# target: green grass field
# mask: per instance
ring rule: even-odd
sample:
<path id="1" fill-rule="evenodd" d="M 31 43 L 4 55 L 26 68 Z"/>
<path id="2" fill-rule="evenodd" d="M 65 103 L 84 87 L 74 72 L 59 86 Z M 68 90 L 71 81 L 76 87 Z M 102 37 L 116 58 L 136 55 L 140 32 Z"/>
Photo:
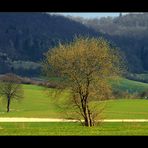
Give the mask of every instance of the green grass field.
<path id="1" fill-rule="evenodd" d="M 110 82 L 111 84 L 113 88 L 113 89 L 121 91 L 126 91 L 130 93 L 139 92 L 143 91 L 148 90 L 148 83 L 139 82 L 137 81 L 131 80 L 124 78 L 117 78 L 114 80 L 109 80 L 109 84 Z M 55 77 L 51 77 L 47 79 L 48 78 L 42 77 L 41 78 L 41 79 L 46 80 L 48 80 L 52 82 L 59 82 L 62 80 L 59 78 Z M 145 78 L 145 79 L 148 78 L 148 74 L 136 74 L 139 75 L 141 78 L 141 76 Z"/>
<path id="2" fill-rule="evenodd" d="M 0 135 L 48 135 L 55 136 L 53 135 L 63 136 L 67 135 L 68 136 L 73 136 L 71 135 L 80 136 L 88 136 L 93 135 L 97 136 L 102 135 L 148 135 L 148 124 L 146 123 L 102 123 L 102 125 L 100 126 L 90 127 L 90 128 L 82 126 L 81 125 L 80 123 L 0 123 Z"/>
<path id="3" fill-rule="evenodd" d="M 148 119 L 148 100 L 136 99 L 124 99 L 120 100 L 115 100 L 111 101 L 113 100 L 107 102 L 106 109 L 104 112 L 105 112 L 105 117 L 111 119 L 126 119 L 124 118 L 131 119 Z"/>
<path id="4" fill-rule="evenodd" d="M 24 98 L 20 101 L 19 102 L 13 101 L 11 104 L 10 108 L 10 112 L 8 113 L 6 113 L 6 104 L 2 101 L 1 100 L 0 109 L 0 117 L 36 117 L 59 117 L 61 113 L 56 106 L 51 102 L 53 102 L 50 96 L 49 97 L 47 93 L 46 95 L 45 89 L 43 87 L 31 85 L 23 85 L 24 91 Z"/>
<path id="5" fill-rule="evenodd" d="M 144 83 L 140 82 L 127 79 L 123 78 L 120 78 L 114 81 L 111 81 L 111 83 L 114 89 L 121 91 L 126 91 L 130 93 L 137 92 L 146 91 L 144 90 L 148 91 L 148 83 Z"/>
<path id="6" fill-rule="evenodd" d="M 58 98 L 53 98 L 49 92 L 49 94 L 45 93 L 45 89 L 43 87 L 31 85 L 23 85 L 24 91 L 24 98 L 19 102 L 12 102 L 10 107 L 10 111 L 8 114 L 6 111 L 6 104 L 1 101 L 0 104 L 0 117 L 39 117 L 44 118 L 42 117 L 55 118 L 65 118 L 65 111 L 60 108 L 56 106 L 56 101 L 54 100 Z M 142 99 L 119 99 L 117 100 L 111 100 L 104 102 L 106 103 L 106 107 L 104 113 L 105 118 L 113 119 L 118 118 L 146 118 L 148 119 L 148 100 Z M 142 83 L 134 82 L 132 82 L 140 85 L 133 87 L 133 89 L 144 87 L 144 89 L 148 88 L 148 84 Z M 122 87 L 124 87 L 124 83 L 127 82 L 126 84 L 131 88 L 132 83 L 129 79 L 123 82 L 123 78 L 122 80 Z M 51 93 L 52 92 L 54 91 L 53 89 L 49 89 Z M 60 95 L 64 100 L 64 95 Z"/>
<path id="7" fill-rule="evenodd" d="M 0 135 L 86 135 L 84 136 L 91 135 L 148 135 L 148 123 L 102 123 L 101 126 L 97 126 L 89 128 L 81 126 L 81 123 L 7 123 L 3 122 L 5 123 L 0 123 Z M 24 91 L 24 98 L 19 102 L 12 102 L 10 107 L 11 109 L 9 113 L 6 112 L 6 105 L 1 99 L 0 104 L 0 117 L 37 117 L 44 118 L 42 117 L 53 118 L 65 118 L 65 112 L 61 109 L 57 107 L 55 103 L 57 98 L 53 98 L 50 93 L 48 95 L 43 87 L 36 86 L 32 85 L 23 85 Z M 136 119 L 144 119 L 142 118 L 148 119 L 148 100 L 144 99 L 120 99 L 116 100 L 110 100 L 102 102 L 104 104 L 105 102 L 106 106 L 103 116 L 108 119 L 121 119 L 125 118 Z M 112 84 L 119 89 L 124 90 L 128 89 L 132 89 L 132 91 L 140 91 L 148 88 L 148 84 L 136 82 L 135 81 L 120 79 L 120 83 L 116 84 Z M 63 99 L 65 99 L 65 94 L 59 96 Z M 49 92 L 53 92 L 55 89 L 49 89 Z"/>

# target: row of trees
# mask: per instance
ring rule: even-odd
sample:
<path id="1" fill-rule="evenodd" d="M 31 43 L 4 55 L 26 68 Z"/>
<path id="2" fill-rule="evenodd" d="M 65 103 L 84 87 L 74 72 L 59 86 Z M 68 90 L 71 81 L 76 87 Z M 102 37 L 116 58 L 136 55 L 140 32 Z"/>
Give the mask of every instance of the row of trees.
<path id="1" fill-rule="evenodd" d="M 89 127 L 95 125 L 100 110 L 96 111 L 92 105 L 96 101 L 100 101 L 112 98 L 112 91 L 111 87 L 108 82 L 109 79 L 112 79 L 120 75 L 121 75 L 122 69 L 121 58 L 120 54 L 118 50 L 114 48 L 112 48 L 108 42 L 102 38 L 88 38 L 80 37 L 75 39 L 69 44 L 60 44 L 56 47 L 51 49 L 47 52 L 46 57 L 43 63 L 44 72 L 48 77 L 53 76 L 60 77 L 63 81 L 58 85 L 63 86 L 58 89 L 70 91 L 68 92 L 70 93 L 67 104 L 69 102 L 71 103 L 67 105 L 72 105 L 73 109 L 79 114 L 79 118 L 84 120 L 84 125 Z M 7 99 L 7 112 L 9 112 L 10 102 L 13 99 L 18 99 L 22 98 L 22 90 L 19 79 L 15 76 L 11 74 L 1 77 L 0 86 L 0 95 Z"/>
<path id="2" fill-rule="evenodd" d="M 76 21 L 86 25 L 86 26 L 91 27 L 97 31 L 108 34 L 112 35 L 116 35 L 123 36 L 121 35 L 129 36 L 142 37 L 142 35 L 146 35 L 147 33 L 148 21 L 148 13 L 129 13 L 125 15 L 121 15 L 117 17 L 112 17 L 108 16 L 108 17 L 95 18 L 91 19 L 86 19 L 82 17 L 74 17 L 70 16 L 68 17 Z"/>

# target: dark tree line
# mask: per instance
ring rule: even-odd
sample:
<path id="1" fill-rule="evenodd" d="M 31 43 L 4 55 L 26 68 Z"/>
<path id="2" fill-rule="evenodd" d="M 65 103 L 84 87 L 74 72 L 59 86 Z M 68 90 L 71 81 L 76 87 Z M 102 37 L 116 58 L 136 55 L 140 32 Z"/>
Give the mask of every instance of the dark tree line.
<path id="1" fill-rule="evenodd" d="M 26 13 L 21 12 L 19 13 L 2 13 L 1 11 L 0 16 L 0 35 L 1 33 L 0 40 L 0 52 L 4 52 L 5 53 L 11 58 L 15 60 L 21 60 L 38 61 L 42 59 L 43 55 L 44 51 L 45 52 L 51 47 L 56 46 L 59 41 L 62 42 L 71 41 L 75 35 L 81 34 L 82 35 L 88 35 L 95 36 L 99 34 L 96 32 L 80 23 L 74 21 L 66 18 L 63 16 L 51 15 L 44 13 L 36 13 L 38 12 Z"/>
<path id="2" fill-rule="evenodd" d="M 113 18 L 111 17 L 103 17 L 99 19 L 94 19 L 74 18 L 70 17 L 68 18 L 61 16 L 55 15 L 51 15 L 44 13 L 9 13 L 0 13 L 0 49 L 0 73 L 12 72 L 11 67 L 14 69 L 16 74 L 21 74 L 23 70 L 25 72 L 25 70 L 28 77 L 40 70 L 38 69 L 30 69 L 30 70 L 22 68 L 16 69 L 12 61 L 20 61 L 39 62 L 43 59 L 43 54 L 47 52 L 49 48 L 55 47 L 59 42 L 64 43 L 71 42 L 76 35 L 95 37 L 103 37 L 109 41 L 114 45 L 122 50 L 125 55 L 126 59 L 128 63 L 128 68 L 130 72 L 139 73 L 146 71 L 148 71 L 148 45 L 147 41 L 148 35 L 148 13 L 138 14 L 128 14 Z M 1 55 L 1 54 L 5 54 L 5 56 Z"/>
<path id="3" fill-rule="evenodd" d="M 109 40 L 122 50 L 125 54 L 128 62 L 129 67 L 129 71 L 138 73 L 141 72 L 148 71 L 148 45 L 147 41 L 148 37 L 148 13 L 129 13 L 131 14 L 121 15 L 117 17 L 103 17 L 99 19 L 95 18 L 93 19 L 86 19 L 79 17 L 69 17 L 72 19 L 76 21 L 80 22 L 88 27 L 92 28 L 98 32 L 104 33 L 104 34 L 108 40 Z"/>
<path id="4" fill-rule="evenodd" d="M 39 68 L 33 69 L 25 69 L 24 67 L 17 69 L 19 68 L 16 69 L 12 61 L 27 61 L 40 62 L 42 59 L 43 55 L 49 48 L 53 47 L 59 43 L 60 42 L 67 42 L 71 41 L 74 37 L 76 35 L 83 35 L 98 36 L 99 33 L 95 32 L 94 30 L 87 27 L 83 25 L 82 24 L 69 19 L 63 16 L 51 15 L 44 13 L 22 13 L 24 12 L 16 13 L 9 12 L 2 13 L 1 11 L 0 16 L 0 65 L 1 65 L 0 69 L 0 73 L 13 72 L 17 74 L 24 74 L 28 76 L 32 76 L 32 74 L 38 75 L 40 73 L 40 69 Z M 14 71 L 11 71 L 11 67 L 12 67 Z M 3 54 L 6 56 L 1 56 L 1 54 Z"/>

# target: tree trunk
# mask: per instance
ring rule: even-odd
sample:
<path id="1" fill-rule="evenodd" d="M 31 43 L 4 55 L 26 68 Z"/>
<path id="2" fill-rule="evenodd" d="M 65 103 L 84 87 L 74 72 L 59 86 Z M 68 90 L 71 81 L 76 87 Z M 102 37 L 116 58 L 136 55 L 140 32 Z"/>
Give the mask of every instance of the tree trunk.
<path id="1" fill-rule="evenodd" d="M 86 116 L 85 121 L 85 126 L 86 126 L 90 127 L 88 118 Z"/>
<path id="2" fill-rule="evenodd" d="M 91 112 L 88 105 L 87 106 L 88 116 L 89 118 L 90 126 L 94 126 L 94 121 L 93 121 Z"/>
<path id="3" fill-rule="evenodd" d="M 90 126 L 93 126 L 92 123 L 90 111 L 88 110 L 89 122 Z"/>
<path id="4" fill-rule="evenodd" d="M 88 105 L 86 100 L 85 98 L 83 102 L 81 99 L 81 103 L 84 115 L 84 125 L 89 127 L 93 126 L 91 115 Z"/>
<path id="5" fill-rule="evenodd" d="M 91 127 L 94 126 L 93 119 L 92 121 L 91 113 L 89 109 L 88 105 L 84 106 L 86 107 L 85 110 L 84 114 L 85 116 L 85 126 Z"/>
<path id="6" fill-rule="evenodd" d="M 9 112 L 10 106 L 10 98 L 8 96 L 7 108 L 7 112 Z"/>
<path id="7" fill-rule="evenodd" d="M 88 115 L 88 112 L 85 118 L 85 126 L 92 127 L 93 125 L 92 118 L 91 120 L 91 115 Z"/>
<path id="8" fill-rule="evenodd" d="M 84 124 L 85 126 L 89 126 L 89 120 L 86 109 L 86 106 L 83 105 L 83 109 L 84 117 Z"/>
<path id="9" fill-rule="evenodd" d="M 87 106 L 89 105 L 85 106 L 85 113 L 84 111 L 85 118 L 85 126 L 92 127 L 90 126 L 94 126 L 92 124 L 91 115 Z"/>

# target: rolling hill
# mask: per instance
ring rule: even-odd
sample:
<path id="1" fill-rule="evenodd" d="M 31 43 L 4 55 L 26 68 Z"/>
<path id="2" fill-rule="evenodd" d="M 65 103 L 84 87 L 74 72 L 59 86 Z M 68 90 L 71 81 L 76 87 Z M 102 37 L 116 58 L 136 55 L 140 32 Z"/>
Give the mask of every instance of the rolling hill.
<path id="1" fill-rule="evenodd" d="M 60 42 L 65 43 L 72 41 L 76 35 L 95 37 L 103 37 L 110 41 L 112 45 L 118 47 L 125 55 L 125 59 L 127 62 L 128 70 L 133 73 L 143 73 L 148 71 L 148 45 L 147 41 L 148 37 L 148 13 L 136 14 L 130 14 L 113 18 L 105 18 L 90 20 L 71 18 L 66 17 L 57 15 L 52 15 L 48 13 L 34 12 L 1 12 L 0 15 L 0 65 L 0 74 L 9 72 L 13 72 L 19 75 L 28 76 L 37 76 L 40 74 L 41 70 L 40 62 L 43 58 L 43 54 L 49 49 L 55 46 Z"/>
<path id="2" fill-rule="evenodd" d="M 37 63 L 41 61 L 43 57 L 43 53 L 47 52 L 48 49 L 55 46 L 60 42 L 64 43 L 71 41 L 74 37 L 79 35 L 84 36 L 99 36 L 100 34 L 93 30 L 85 26 L 78 22 L 74 21 L 62 16 L 52 15 L 46 13 L 34 12 L 18 12 L 1 12 L 0 15 L 0 65 L 1 65 L 0 69 L 0 73 L 4 73 L 12 71 L 18 74 L 28 74 L 32 75 L 34 74 L 38 74 L 39 69 L 39 65 Z"/>
<path id="3" fill-rule="evenodd" d="M 125 15 L 120 14 L 118 17 L 103 17 L 99 19 L 98 18 L 90 19 L 86 19 L 79 17 L 70 17 L 71 19 L 81 23 L 86 26 L 90 28 L 92 28 L 98 32 L 104 33 L 104 34 L 108 40 L 121 49 L 125 54 L 128 64 L 129 71 L 137 73 L 142 73 L 140 72 L 148 71 L 148 41 L 147 43 L 148 35 L 148 13 L 129 13 Z"/>

